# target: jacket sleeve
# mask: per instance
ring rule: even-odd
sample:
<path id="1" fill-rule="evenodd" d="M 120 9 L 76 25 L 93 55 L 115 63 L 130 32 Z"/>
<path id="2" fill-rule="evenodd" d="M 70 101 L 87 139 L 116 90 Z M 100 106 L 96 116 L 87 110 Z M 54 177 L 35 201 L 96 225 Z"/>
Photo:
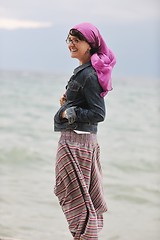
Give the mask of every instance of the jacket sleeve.
<path id="1" fill-rule="evenodd" d="M 86 80 L 85 84 L 83 88 L 82 93 L 85 99 L 87 108 L 83 108 L 79 107 L 74 108 L 75 114 L 76 112 L 76 118 L 74 115 L 74 121 L 81 122 L 93 123 L 97 123 L 103 121 L 105 117 L 105 107 L 104 98 L 100 96 L 100 94 L 102 91 L 102 90 L 97 80 L 97 76 L 92 74 Z M 67 109 L 67 112 L 69 113 L 71 112 L 70 110 L 72 109 Z"/>

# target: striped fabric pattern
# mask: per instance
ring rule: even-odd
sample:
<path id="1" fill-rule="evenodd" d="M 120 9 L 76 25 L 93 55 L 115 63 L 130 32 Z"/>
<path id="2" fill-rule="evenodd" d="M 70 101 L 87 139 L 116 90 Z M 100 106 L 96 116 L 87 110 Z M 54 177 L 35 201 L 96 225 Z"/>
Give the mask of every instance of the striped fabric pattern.
<path id="1" fill-rule="evenodd" d="M 105 203 L 104 196 L 102 186 L 102 172 L 99 160 L 99 146 L 96 138 L 96 134 L 78 134 L 72 131 L 61 132 L 61 135 L 58 146 L 56 166 L 55 170 L 56 176 L 56 182 L 55 186 L 54 191 L 59 200 L 60 204 L 68 222 L 70 232 L 71 232 L 75 240 L 98 240 L 98 232 L 102 229 L 103 225 L 103 213 L 107 211 L 106 201 Z"/>

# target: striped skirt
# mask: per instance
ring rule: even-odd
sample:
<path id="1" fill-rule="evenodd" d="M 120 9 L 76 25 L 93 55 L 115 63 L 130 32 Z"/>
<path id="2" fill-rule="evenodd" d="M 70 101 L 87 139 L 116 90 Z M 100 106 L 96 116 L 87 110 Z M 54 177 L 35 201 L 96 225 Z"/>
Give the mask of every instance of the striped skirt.
<path id="1" fill-rule="evenodd" d="M 55 195 L 58 197 L 59 202 L 66 217 L 69 227 L 71 233 L 75 240 L 98 240 L 98 232 L 102 229 L 103 225 L 103 213 L 107 211 L 106 201 L 105 203 L 104 196 L 102 186 L 102 172 L 99 160 L 99 146 L 97 142 L 96 134 L 78 134 L 72 131 L 61 132 L 61 136 L 58 145 L 56 165 L 55 171 L 56 177 L 56 182 L 54 190 Z"/>

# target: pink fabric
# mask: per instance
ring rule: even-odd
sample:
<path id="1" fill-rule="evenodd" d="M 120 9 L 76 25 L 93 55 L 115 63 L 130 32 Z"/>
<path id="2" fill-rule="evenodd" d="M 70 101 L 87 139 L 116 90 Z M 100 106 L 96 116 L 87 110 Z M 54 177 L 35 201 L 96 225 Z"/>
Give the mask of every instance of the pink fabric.
<path id="1" fill-rule="evenodd" d="M 82 23 L 73 27 L 72 29 L 76 29 L 82 33 L 85 37 L 92 47 L 98 45 L 99 48 L 97 53 L 93 54 L 91 57 L 91 63 L 97 73 L 99 82 L 103 90 L 104 91 L 100 94 L 103 98 L 108 92 L 108 91 L 112 90 L 112 81 L 111 76 L 112 70 L 116 62 L 116 59 L 112 51 L 108 48 L 99 31 L 95 26 L 89 23 Z"/>

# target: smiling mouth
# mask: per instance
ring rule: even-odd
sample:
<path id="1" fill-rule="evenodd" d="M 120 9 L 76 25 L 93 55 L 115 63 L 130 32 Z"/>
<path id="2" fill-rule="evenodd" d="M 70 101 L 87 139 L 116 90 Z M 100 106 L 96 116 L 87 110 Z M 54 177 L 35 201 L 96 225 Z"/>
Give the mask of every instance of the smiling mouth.
<path id="1" fill-rule="evenodd" d="M 73 52 L 77 52 L 79 50 L 73 49 L 75 50 L 71 49 L 70 51 Z"/>

